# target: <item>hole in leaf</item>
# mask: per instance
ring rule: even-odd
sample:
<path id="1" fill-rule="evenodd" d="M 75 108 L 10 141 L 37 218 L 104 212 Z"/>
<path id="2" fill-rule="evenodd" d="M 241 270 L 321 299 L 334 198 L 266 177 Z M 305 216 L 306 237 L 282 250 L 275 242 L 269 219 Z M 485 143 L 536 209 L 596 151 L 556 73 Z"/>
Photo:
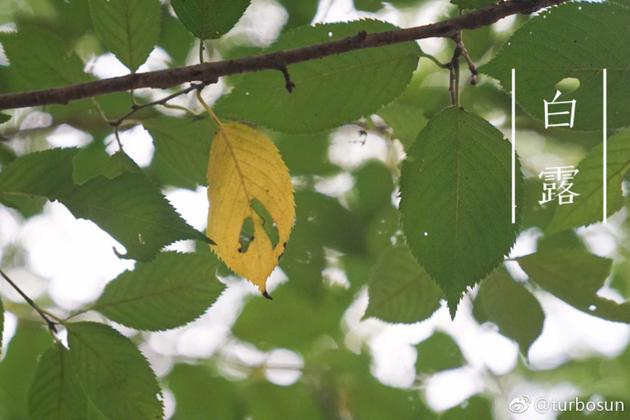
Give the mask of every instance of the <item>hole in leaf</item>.
<path id="1" fill-rule="evenodd" d="M 279 239 L 279 233 L 276 225 L 271 216 L 265 207 L 257 199 L 253 199 L 250 203 L 251 208 L 255 211 L 262 221 L 262 225 L 265 232 L 269 238 L 272 244 L 272 248 L 276 249 Z"/>
<path id="2" fill-rule="evenodd" d="M 580 86 L 580 80 L 572 77 L 568 77 L 561 80 L 555 84 L 555 88 L 564 94 L 568 94 L 573 92 L 577 90 Z"/>
<path id="3" fill-rule="evenodd" d="M 238 249 L 238 253 L 246 253 L 251 243 L 254 239 L 254 225 L 250 216 L 244 219 L 242 226 L 239 238 L 239 243 L 240 245 Z"/>

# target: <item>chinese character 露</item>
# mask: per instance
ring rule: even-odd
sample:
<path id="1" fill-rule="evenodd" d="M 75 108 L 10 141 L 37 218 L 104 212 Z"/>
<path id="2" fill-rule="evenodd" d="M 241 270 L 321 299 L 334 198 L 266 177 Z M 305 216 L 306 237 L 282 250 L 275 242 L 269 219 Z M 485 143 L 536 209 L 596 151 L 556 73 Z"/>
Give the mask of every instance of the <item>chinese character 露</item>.
<path id="1" fill-rule="evenodd" d="M 543 179 L 543 186 L 542 199 L 538 201 L 541 205 L 558 199 L 559 205 L 572 204 L 575 196 L 581 195 L 570 190 L 572 189 L 573 184 L 572 180 L 579 170 L 573 166 L 562 166 L 558 167 L 549 167 L 540 172 L 539 177 Z"/>
<path id="2" fill-rule="evenodd" d="M 560 90 L 556 90 L 556 93 L 552 101 L 543 100 L 544 106 L 545 128 L 552 127 L 560 127 L 565 126 L 571 128 L 573 127 L 574 121 L 576 101 L 575 99 L 568 101 L 557 101 L 561 94 Z M 567 116 L 569 117 L 562 118 L 559 116 Z M 561 120 L 565 122 L 560 122 Z"/>

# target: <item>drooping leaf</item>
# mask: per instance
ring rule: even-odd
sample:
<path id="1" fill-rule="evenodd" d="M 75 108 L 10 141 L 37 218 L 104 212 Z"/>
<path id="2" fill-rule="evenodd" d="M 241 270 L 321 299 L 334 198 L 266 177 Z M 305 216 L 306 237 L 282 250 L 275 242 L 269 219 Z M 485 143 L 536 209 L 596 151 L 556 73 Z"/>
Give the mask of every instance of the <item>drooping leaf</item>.
<path id="1" fill-rule="evenodd" d="M 442 291 L 416 261 L 405 245 L 391 247 L 385 250 L 373 268 L 368 285 L 369 301 L 365 316 L 372 316 L 388 322 L 399 323 L 412 323 L 421 321 L 429 317 L 439 308 Z"/>
<path id="2" fill-rule="evenodd" d="M 59 344 L 55 345 L 44 352 L 39 361 L 29 392 L 28 401 L 31 418 L 45 420 L 83 420 L 87 418 L 87 399 L 76 378 L 71 366 L 68 351 Z"/>
<path id="3" fill-rule="evenodd" d="M 178 420 L 229 419 L 244 418 L 243 408 L 244 404 L 239 397 L 238 393 L 234 392 L 235 385 L 222 377 L 212 373 L 208 367 L 202 364 L 197 366 L 184 364 L 177 364 L 167 377 L 167 385 L 174 395 L 176 400 L 176 409 L 173 419 Z"/>
<path id="4" fill-rule="evenodd" d="M 500 333 L 516 341 L 519 345 L 521 353 L 526 357 L 533 342 L 539 337 L 542 332 L 545 316 L 541 306 L 537 299 L 522 285 L 510 277 L 504 268 L 498 268 L 481 282 L 478 294 L 475 299 L 473 310 L 476 319 L 480 322 L 488 321 L 497 325 Z"/>
<path id="5" fill-rule="evenodd" d="M 510 144 L 503 138 L 503 134 L 483 119 L 452 106 L 437 114 L 420 133 L 409 151 L 401 173 L 401 198 L 400 207 L 404 232 L 411 252 L 444 291 L 452 317 L 463 291 L 483 278 L 495 268 L 509 251 L 516 238 L 517 225 L 511 223 L 511 159 Z M 520 202 L 520 187 L 522 176 L 518 166 L 516 171 L 517 193 L 517 203 Z"/>
<path id="6" fill-rule="evenodd" d="M 211 139 L 216 130 L 215 124 L 209 119 L 189 119 L 165 117 L 160 117 L 147 120 L 143 124 L 153 138 L 156 150 L 155 158 L 171 169 L 176 175 L 194 186 L 198 184 L 202 185 L 206 183 L 206 175 Z"/>
<path id="7" fill-rule="evenodd" d="M 573 204 L 557 206 L 552 220 L 546 230 L 550 233 L 597 222 L 603 219 L 603 145 L 599 144 L 591 150 L 579 164 L 577 168 L 578 172 L 573 181 L 574 186 L 573 190 L 580 195 L 575 197 Z M 609 138 L 607 142 L 607 177 L 606 181 L 607 199 L 607 216 L 613 214 L 623 206 L 622 183 L 626 174 L 630 168 L 630 131 L 625 131 Z"/>
<path id="8" fill-rule="evenodd" d="M 145 62 L 159 38 L 160 27 L 161 9 L 159 0 L 88 0 L 93 27 L 97 36 L 106 48 L 115 54 L 118 59 L 133 72 Z"/>
<path id="9" fill-rule="evenodd" d="M 56 35 L 34 26 L 20 27 L 18 33 L 10 33 L 4 32 L 0 33 L 0 41 L 10 62 L 10 67 L 17 72 L 19 78 L 23 79 L 31 89 L 41 89 L 62 86 L 88 80 L 89 78 L 83 70 L 83 64 L 77 55 L 72 50 L 68 49 Z"/>
<path id="10" fill-rule="evenodd" d="M 137 264 L 134 270 L 124 272 L 107 285 L 102 295 L 92 308 L 101 312 L 114 321 L 134 329 L 157 331 L 178 327 L 194 320 L 203 314 L 222 292 L 225 286 L 216 279 L 217 262 L 211 255 L 201 254 L 181 254 L 173 252 L 160 253 L 152 262 Z"/>
<path id="11" fill-rule="evenodd" d="M 11 116 L 4 113 L 0 113 L 0 124 L 4 123 L 10 120 L 11 118 Z"/>
<path id="12" fill-rule="evenodd" d="M 574 128 L 585 130 L 601 130 L 602 88 L 602 69 L 608 68 L 608 128 L 619 128 L 630 124 L 630 115 L 623 111 L 630 93 L 630 55 L 625 53 L 630 42 L 630 8 L 618 2 L 591 3 L 587 2 L 571 2 L 553 8 L 534 17 L 517 31 L 489 64 L 481 67 L 480 71 L 498 79 L 506 91 L 511 85 L 511 69 L 516 68 L 517 92 L 516 97 L 518 102 L 526 112 L 540 120 L 544 119 L 544 100 L 552 101 L 556 92 L 555 84 L 568 77 L 579 79 L 579 89 L 558 99 L 559 101 L 576 100 Z M 554 111 L 567 111 L 566 107 Z"/>
<path id="13" fill-rule="evenodd" d="M 417 373 L 429 374 L 445 370 L 458 368 L 465 364 L 464 358 L 458 345 L 450 335 L 440 331 L 436 331 L 427 339 L 419 343 L 416 347 L 417 351 L 416 368 Z"/>
<path id="14" fill-rule="evenodd" d="M 67 324 L 70 361 L 78 380 L 86 394 L 103 414 L 113 419 L 129 418 L 150 420 L 161 419 L 163 415 L 163 407 L 159 398 L 160 390 L 156 378 L 147 361 L 142 354 L 131 341 L 109 326 L 90 322 Z"/>
<path id="15" fill-rule="evenodd" d="M 29 154 L 19 158 L 3 169 L 0 175 L 0 200 L 5 201 L 3 197 L 22 196 L 41 196 L 62 202 L 75 216 L 92 220 L 126 247 L 127 253 L 123 257 L 144 260 L 149 260 L 165 246 L 177 240 L 188 239 L 206 240 L 205 236 L 185 223 L 157 188 L 144 174 L 136 172 L 140 168 L 130 166 L 129 160 L 123 153 L 112 156 L 104 169 L 105 176 L 101 175 L 93 178 L 81 185 L 75 185 L 73 181 L 73 160 L 79 149 L 67 149 L 55 149 Z"/>
<path id="16" fill-rule="evenodd" d="M 215 39 L 220 37 L 231 29 L 236 24 L 250 4 L 251 0 L 172 0 L 171 3 L 176 13 L 179 18 L 189 31 L 199 38 L 204 39 Z"/>
<path id="17" fill-rule="evenodd" d="M 612 260 L 594 255 L 578 249 L 546 249 L 536 253 L 519 258 L 518 263 L 533 281 L 541 287 L 574 307 L 591 315 L 613 321 L 630 323 L 630 302 L 618 303 L 612 300 L 599 296 L 597 292 L 603 285 L 610 272 Z"/>
<path id="18" fill-rule="evenodd" d="M 230 268 L 256 285 L 262 293 L 266 293 L 266 280 L 276 266 L 289 238 L 295 219 L 295 209 L 292 186 L 288 171 L 276 147 L 267 136 L 253 128 L 239 123 L 228 123 L 222 125 L 213 139 L 208 166 L 208 196 L 210 203 L 207 232 L 217 244 L 211 247 Z M 249 224 L 252 232 L 244 232 Z"/>
<path id="19" fill-rule="evenodd" d="M 232 92 L 217 103 L 216 111 L 226 116 L 248 121 L 279 131 L 291 133 L 304 133 L 322 131 L 373 113 L 397 97 L 409 82 L 418 62 L 420 50 L 416 43 L 406 43 L 379 48 L 365 49 L 288 66 L 288 71 L 295 86 L 291 94 L 287 91 L 282 73 L 278 71 L 267 71 L 244 75 Z M 289 49 L 355 36 L 359 31 L 378 32 L 395 29 L 393 25 L 373 20 L 364 20 L 348 23 L 335 23 L 301 27 L 284 33 L 267 52 Z"/>

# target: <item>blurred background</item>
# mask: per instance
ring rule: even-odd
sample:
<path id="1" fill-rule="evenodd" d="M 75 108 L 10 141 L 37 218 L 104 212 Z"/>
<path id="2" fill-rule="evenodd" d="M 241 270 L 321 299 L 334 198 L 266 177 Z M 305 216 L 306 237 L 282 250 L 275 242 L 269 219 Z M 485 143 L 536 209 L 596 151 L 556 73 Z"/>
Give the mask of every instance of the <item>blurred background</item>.
<path id="1" fill-rule="evenodd" d="M 253 286 L 223 270 L 221 280 L 229 287 L 203 317 L 183 328 L 157 333 L 142 333 L 114 325 L 138 343 L 161 380 L 168 419 L 434 419 L 526 419 L 583 418 L 581 413 L 528 412 L 510 415 L 508 403 L 524 396 L 559 401 L 580 397 L 585 400 L 630 400 L 630 327 L 584 314 L 542 290 L 534 291 L 546 315 L 542 335 L 534 342 L 526 359 L 512 340 L 500 334 L 494 324 L 478 322 L 472 314 L 472 292 L 462 302 L 453 322 L 445 305 L 423 322 L 393 325 L 364 315 L 368 302 L 366 287 L 372 267 L 384 248 L 402 239 L 396 210 L 399 169 L 407 147 L 433 114 L 449 104 L 448 72 L 424 57 L 404 94 L 376 115 L 325 133 L 303 136 L 268 133 L 280 149 L 295 181 L 298 220 L 283 263 L 271 276 L 269 290 L 275 301 L 262 300 Z M 0 259 L 2 268 L 46 309 L 63 316 L 96 300 L 107 283 L 135 263 L 118 258 L 112 250 L 124 248 L 90 221 L 77 219 L 59 202 L 36 202 L 15 209 L 0 206 Z M 457 15 L 459 8 L 444 0 L 254 0 L 244 16 L 226 36 L 206 43 L 207 61 L 255 54 L 291 28 L 304 24 L 375 18 L 408 28 Z M 74 105 L 14 110 L 10 121 L 0 126 L 0 166 L 19 155 L 48 148 L 79 146 L 112 153 L 117 150 L 111 128 L 93 107 L 83 101 Z M 98 79 L 129 73 L 111 53 L 105 53 L 90 27 L 87 2 L 80 0 L 0 0 L 0 31 L 12 31 L 21 25 L 36 25 L 54 33 L 85 62 L 85 70 Z M 27 419 L 25 397 L 37 356 L 51 341 L 42 323 L 7 284 L 0 281 L 0 290 L 6 309 L 0 377 L 0 419 Z M 544 167 L 576 164 L 600 139 L 600 134 L 548 129 L 521 112 L 517 118 L 518 150 L 530 192 L 539 194 L 538 174 Z M 161 185 L 167 197 L 191 226 L 205 229 L 208 205 L 205 188 L 180 178 L 154 156 L 153 136 L 140 125 L 129 124 L 120 134 L 125 151 Z M 558 240 L 583 243 L 592 253 L 614 259 L 613 274 L 599 295 L 621 302 L 630 292 L 630 275 L 626 258 L 630 246 L 625 207 L 604 224 L 593 225 Z M 463 107 L 486 118 L 509 137 L 510 99 L 495 81 L 482 75 L 477 86 L 470 86 L 468 70 L 462 66 L 461 99 Z M 198 44 L 165 6 L 160 41 L 140 72 L 196 63 Z M 464 32 L 463 38 L 476 65 L 484 64 L 527 18 L 512 16 L 485 28 Z M 534 202 L 525 212 L 524 226 L 510 257 L 534 253 L 550 212 Z M 454 44 L 440 38 L 419 41 L 424 52 L 449 62 Z M 7 59 L 0 48 L 0 93 L 22 89 L 19 78 L 10 73 Z M 129 97 L 105 96 L 100 106 L 110 119 L 126 113 Z M 212 103 L 230 90 L 237 76 L 207 87 L 203 95 Z M 134 94 L 143 100 L 162 97 L 168 91 L 140 90 Z M 200 111 L 193 96 L 182 96 L 173 103 Z M 150 118 L 158 114 L 183 115 L 178 110 L 152 109 L 138 118 Z M 192 242 L 178 242 L 168 248 L 190 253 L 197 246 Z M 506 263 L 512 277 L 522 281 L 527 277 L 515 263 Z M 587 416 L 591 418 L 613 418 L 609 413 Z M 84 317 L 108 322 L 92 312 Z"/>

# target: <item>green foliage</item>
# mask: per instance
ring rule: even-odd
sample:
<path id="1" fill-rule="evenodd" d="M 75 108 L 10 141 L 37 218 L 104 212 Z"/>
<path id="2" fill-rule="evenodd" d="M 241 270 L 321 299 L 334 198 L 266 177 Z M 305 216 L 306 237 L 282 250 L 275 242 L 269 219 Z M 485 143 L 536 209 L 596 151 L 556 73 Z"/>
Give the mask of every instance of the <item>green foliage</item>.
<path id="1" fill-rule="evenodd" d="M 197 186 L 206 184 L 206 177 L 211 140 L 216 130 L 215 124 L 208 119 L 188 119 L 164 117 L 159 117 L 143 122 L 144 128 L 148 130 L 152 137 L 156 148 L 155 164 L 167 166 L 173 174 L 174 184 L 186 186 L 193 188 Z"/>
<path id="2" fill-rule="evenodd" d="M 594 316 L 618 322 L 630 322 L 630 302 L 619 303 L 600 296 L 596 293 L 601 289 L 610 272 L 612 261 L 580 250 L 568 249 L 547 249 L 518 259 L 519 264 L 528 275 L 530 279 L 552 294 L 578 309 Z"/>
<path id="3" fill-rule="evenodd" d="M 542 332 L 544 320 L 544 313 L 540 304 L 532 294 L 522 285 L 510 277 L 504 268 L 499 268 L 482 281 L 474 305 L 473 313 L 478 322 L 491 322 L 498 326 L 500 333 L 516 341 L 519 345 L 521 353 L 526 357 L 533 342 L 539 337 Z"/>
<path id="4" fill-rule="evenodd" d="M 24 92 L 90 81 L 103 73 L 101 55 L 112 53 L 134 73 L 157 46 L 170 57 L 149 64 L 166 68 L 152 87 L 0 113 L 0 203 L 19 211 L 0 211 L 0 264 L 15 273 L 17 287 L 40 289 L 21 274 L 28 265 L 51 286 L 32 301 L 0 299 L 0 338 L 9 349 L 0 361 L 0 419 L 163 419 L 161 386 L 175 397 L 174 420 L 219 419 L 489 419 L 506 409 L 506 398 L 524 383 L 541 389 L 570 384 L 586 398 L 624 399 L 630 394 L 630 350 L 585 357 L 577 346 L 542 368 L 529 366 L 528 351 L 543 330 L 545 315 L 538 300 L 546 291 L 582 311 L 605 320 L 630 323 L 628 241 L 627 196 L 630 133 L 616 130 L 630 124 L 627 111 L 630 29 L 628 0 L 564 4 L 531 18 L 523 14 L 499 29 L 490 25 L 462 30 L 462 39 L 473 62 L 502 83 L 470 84 L 466 61 L 461 57 L 457 100 L 449 107 L 449 67 L 455 45 L 447 39 L 434 57 L 423 53 L 415 42 L 375 46 L 286 66 L 263 55 L 349 38 L 359 47 L 364 34 L 398 29 L 391 24 L 370 19 L 308 26 L 314 19 L 329 21 L 328 1 L 275 0 L 247 9 L 251 0 L 5 0 L 0 9 L 0 92 Z M 102 295 L 73 312 L 59 296 L 60 275 L 39 264 L 40 252 L 22 248 L 50 215 L 40 215 L 46 200 L 60 201 L 77 217 L 91 220 L 120 243 L 136 266 L 112 279 L 109 270 L 97 277 L 106 285 Z M 183 210 L 192 216 L 220 206 L 231 216 L 238 207 L 251 210 L 249 245 L 264 236 L 282 245 L 268 259 L 272 300 L 244 293 L 243 284 L 208 248 L 209 238 L 186 224 L 163 194 L 189 198 L 208 183 L 225 193 Z M 268 202 L 236 199 L 235 186 L 257 189 L 262 197 L 277 186 L 278 177 L 264 165 L 270 156 L 252 146 L 241 160 L 244 137 L 235 138 L 213 163 L 238 162 L 208 177 L 209 153 L 221 127 L 237 127 L 273 141 L 289 171 L 284 190 Z M 610 259 L 593 255 L 582 239 L 604 226 L 573 230 L 602 218 L 601 69 L 608 68 L 608 215 L 619 212 L 605 230 L 616 247 Z M 493 323 L 500 334 L 516 342 L 523 356 L 509 372 L 499 373 L 479 362 L 478 347 L 465 342 L 483 330 L 476 323 Z M 575 162 L 587 150 L 573 184 L 578 195 L 573 206 L 539 205 L 541 164 Z M 427 384 L 451 376 L 457 368 L 481 378 L 478 394 L 438 414 L 424 405 L 435 401 Z M 178 97 L 176 90 L 210 78 L 204 71 L 182 79 L 179 67 L 197 63 L 200 41 L 210 61 L 245 59 L 215 65 L 240 72 L 200 91 L 213 109 L 203 113 L 192 92 Z M 511 224 L 511 155 L 503 134 L 509 130 L 509 99 L 500 89 L 510 87 L 510 68 L 516 68 L 518 109 L 517 214 L 523 223 Z M 422 0 L 353 0 L 355 8 L 407 23 L 438 4 Z M 552 99 L 556 89 L 577 102 L 576 130 L 542 128 L 543 99 Z M 124 148 L 135 157 L 136 141 L 131 134 L 144 128 L 156 147 L 150 163 L 141 168 L 115 143 L 111 133 L 128 129 Z M 539 234 L 536 253 L 516 259 L 530 280 L 517 282 L 501 265 L 519 234 L 526 244 Z M 405 335 L 397 345 L 410 357 L 384 361 L 375 343 L 395 331 Z M 453 325 L 443 319 L 440 304 L 445 297 L 453 317 L 462 292 L 480 282 Z M 409 384 L 397 389 L 378 380 L 391 363 L 409 375 Z M 451 0 L 447 17 L 497 3 L 487 0 Z M 183 239 L 196 239 L 194 254 L 166 251 L 164 247 Z M 235 239 L 215 218 L 212 225 L 217 247 Z M 217 331 L 216 351 L 205 357 L 195 346 Z M 282 363 L 279 347 L 298 352 L 304 366 Z M 295 220 L 270 208 L 290 198 L 295 204 Z M 254 72 L 239 66 L 260 54 L 254 61 L 276 69 Z M 158 380 L 139 348 L 148 348 L 160 368 Z M 282 6 L 287 11 L 287 22 L 261 22 Z M 434 333 L 418 344 L 414 378 L 411 356 L 420 331 Z M 141 332 L 125 329 L 123 335 L 105 324 L 110 321 Z M 216 318 L 200 317 L 217 300 Z M 279 239 L 279 218 L 290 233 Z M 627 300 L 606 298 L 611 288 Z M 515 3 L 504 2 L 489 10 L 505 10 Z M 126 78 L 96 83 L 114 87 Z M 293 376 L 296 381 L 282 387 L 275 383 Z M 580 414 L 566 411 L 560 418 L 582 418 Z M 484 12 L 468 22 L 485 23 Z M 60 144 L 83 144 L 75 148 L 53 148 Z M 247 20 L 227 36 L 246 12 Z M 248 229 L 236 219 L 239 236 Z M 99 318 L 101 323 L 72 321 Z M 437 28 L 453 34 L 449 24 Z M 385 322 L 363 322 L 370 316 Z M 247 185 L 237 184 L 247 172 Z"/>
<path id="5" fill-rule="evenodd" d="M 35 373 L 37 365 L 37 358 L 44 350 L 50 346 L 50 337 L 46 332 L 45 328 L 37 323 L 26 321 L 20 321 L 15 334 L 9 343 L 6 354 L 0 363 L 0 419 L 30 419 L 27 401 L 28 390 Z"/>
<path id="6" fill-rule="evenodd" d="M 163 417 L 163 407 L 159 398 L 160 390 L 155 376 L 145 358 L 131 341 L 109 326 L 90 322 L 82 322 L 68 325 L 68 338 L 70 362 L 81 386 L 87 396 L 105 416 L 114 419 L 130 418 L 152 420 Z"/>
<path id="7" fill-rule="evenodd" d="M 92 220 L 126 247 L 127 252 L 123 257 L 144 260 L 151 259 L 161 248 L 177 240 L 186 239 L 205 240 L 205 236 L 185 223 L 159 191 L 145 175 L 120 168 L 120 165 L 129 165 L 129 159 L 120 154 L 111 158 L 103 170 L 105 175 L 100 175 L 81 185 L 74 185 L 72 171 L 74 159 L 79 150 L 71 148 L 67 149 L 56 149 L 30 154 L 15 160 L 0 175 L 0 201 L 5 202 L 4 197 L 21 196 L 41 196 L 62 202 L 75 216 Z"/>
<path id="8" fill-rule="evenodd" d="M 161 11 L 159 0 L 88 0 L 93 28 L 105 48 L 114 53 L 119 60 L 133 72 L 145 62 L 159 38 Z"/>
<path id="9" fill-rule="evenodd" d="M 41 355 L 30 389 L 28 401 L 30 417 L 34 419 L 51 420 L 82 420 L 86 418 L 88 402 L 83 391 L 80 386 L 72 369 L 68 351 L 59 344 L 55 344 Z"/>
<path id="10" fill-rule="evenodd" d="M 116 322 L 135 329 L 156 331 L 174 328 L 192 321 L 197 318 L 218 298 L 224 287 L 216 278 L 217 261 L 206 254 L 182 254 L 170 252 L 158 254 L 153 261 L 146 263 L 139 263 L 133 271 L 126 271 L 108 284 L 100 298 L 91 309 L 97 310 Z"/>
<path id="11" fill-rule="evenodd" d="M 0 298 L 0 356 L 2 356 L 3 341 L 4 325 L 4 307 L 2 303 L 2 301 Z"/>
<path id="12" fill-rule="evenodd" d="M 388 322 L 399 323 L 411 323 L 421 321 L 427 318 L 439 308 L 442 292 L 426 272 L 417 263 L 405 245 L 398 245 L 385 250 L 372 270 L 368 285 L 369 303 L 365 315 L 367 317 L 372 316 Z"/>
<path id="13" fill-rule="evenodd" d="M 289 16 L 284 28 L 285 30 L 294 28 L 295 27 L 310 24 L 316 14 L 319 1 L 317 0 L 303 0 L 299 1 L 289 0 L 279 0 L 280 4 L 285 8 Z"/>
<path id="14" fill-rule="evenodd" d="M 31 89 L 56 87 L 88 80 L 88 76 L 83 72 L 83 64 L 74 52 L 68 51 L 67 47 L 59 37 L 40 28 L 28 26 L 19 28 L 18 33 L 0 33 L 0 41 L 11 64 L 11 69 L 17 74 L 17 78 L 22 81 Z"/>
<path id="15" fill-rule="evenodd" d="M 428 273 L 433 277 L 444 292 L 453 318 L 463 291 L 483 278 L 495 268 L 509 251 L 516 237 L 518 227 L 510 222 L 510 148 L 502 133 L 482 119 L 452 106 L 434 116 L 409 150 L 401 172 L 401 209 L 403 226 L 410 250 Z M 519 169 L 516 182 L 522 182 Z"/>
<path id="16" fill-rule="evenodd" d="M 465 364 L 464 358 L 459 347 L 452 337 L 445 333 L 436 330 L 428 339 L 421 342 L 416 346 L 417 351 L 416 368 L 416 372 L 424 374 L 429 374 L 441 371 L 460 367 Z"/>
<path id="17" fill-rule="evenodd" d="M 602 69 L 608 68 L 608 106 L 611 111 L 608 116 L 608 127 L 615 128 L 630 125 L 630 116 L 623 110 L 630 92 L 630 88 L 627 82 L 630 72 L 630 57 L 622 52 L 630 41 L 630 8 L 619 3 L 611 2 L 600 4 L 584 2 L 570 2 L 556 7 L 533 18 L 516 32 L 490 63 L 482 67 L 481 71 L 499 80 L 506 91 L 511 86 L 510 77 L 511 68 L 516 68 L 517 86 L 517 101 L 526 112 L 538 119 L 544 119 L 543 99 L 551 101 L 555 95 L 557 83 L 570 76 L 580 81 L 580 88 L 565 97 L 561 96 L 559 100 L 576 99 L 575 128 L 585 130 L 600 130 L 602 122 L 600 113 L 602 97 Z"/>
<path id="18" fill-rule="evenodd" d="M 250 4 L 251 0 L 172 0 L 171 3 L 178 17 L 188 30 L 201 39 L 213 39 L 218 38 L 229 31 L 237 22 L 241 17 Z"/>
<path id="19" fill-rule="evenodd" d="M 603 145 L 599 144 L 589 151 L 577 167 L 579 171 L 574 179 L 575 191 L 580 194 L 575 199 L 575 203 L 570 205 L 557 206 L 552 220 L 546 231 L 550 233 L 597 222 L 603 218 L 603 164 L 602 159 Z M 607 188 L 606 203 L 607 215 L 611 215 L 623 207 L 624 200 L 622 193 L 622 182 L 630 166 L 630 131 L 625 131 L 609 138 L 607 144 L 607 175 L 606 184 Z"/>
<path id="20" fill-rule="evenodd" d="M 223 116 L 249 121 L 279 131 L 291 133 L 307 133 L 321 131 L 375 112 L 398 96 L 409 82 L 418 62 L 420 49 L 414 42 L 375 49 L 366 49 L 287 66 L 292 81 L 296 86 L 290 94 L 286 89 L 281 71 L 251 73 L 243 76 L 230 94 L 221 99 L 215 109 Z M 313 27 L 300 27 L 282 34 L 276 43 L 265 52 L 284 50 L 355 36 L 359 31 L 377 32 L 395 29 L 391 24 L 372 20 L 364 20 L 345 23 L 319 24 Z M 335 102 L 334 108 L 328 105 Z"/>
<path id="21" fill-rule="evenodd" d="M 168 386 L 175 396 L 177 402 L 174 420 L 204 420 L 208 418 L 224 419 L 228 420 L 242 418 L 242 402 L 234 393 L 234 385 L 219 375 L 215 374 L 206 366 L 200 365 L 196 366 L 183 364 L 177 364 L 166 378 Z"/>

